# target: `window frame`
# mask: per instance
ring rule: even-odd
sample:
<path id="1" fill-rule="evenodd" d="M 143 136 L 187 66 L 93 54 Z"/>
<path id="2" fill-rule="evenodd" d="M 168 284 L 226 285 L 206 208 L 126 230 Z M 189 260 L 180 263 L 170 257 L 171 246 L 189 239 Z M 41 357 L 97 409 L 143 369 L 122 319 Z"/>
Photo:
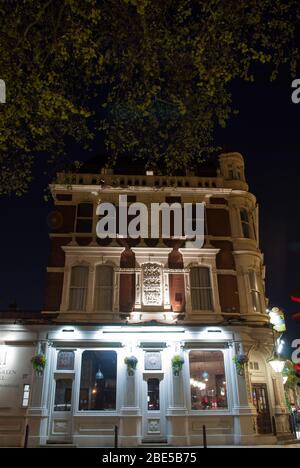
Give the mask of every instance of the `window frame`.
<path id="1" fill-rule="evenodd" d="M 243 238 L 246 239 L 253 239 L 253 234 L 252 225 L 248 208 L 244 207 L 241 207 L 239 210 L 240 221 L 241 229 L 241 233 Z M 243 218 L 242 214 L 245 213 L 247 217 L 247 220 L 243 219 Z M 245 233 L 247 234 L 248 233 L 250 235 L 246 236 Z"/>
<path id="2" fill-rule="evenodd" d="M 253 313 L 258 314 L 262 314 L 264 313 L 263 294 L 263 293 L 260 287 L 258 274 L 256 270 L 252 269 L 251 268 L 248 272 L 249 293 L 251 306 Z M 260 310 L 255 310 L 255 304 L 253 299 L 253 295 L 258 298 L 259 306 L 260 306 Z M 254 276 L 254 288 L 252 288 L 252 284 L 251 277 L 252 273 Z"/>
<path id="3" fill-rule="evenodd" d="M 88 304 L 89 282 L 90 270 L 90 266 L 86 264 L 73 264 L 75 265 L 71 265 L 70 270 L 69 282 L 68 295 L 68 309 L 67 307 L 68 312 L 83 313 L 87 312 Z M 85 303 L 83 309 L 76 309 L 71 307 L 71 302 L 72 302 L 71 298 L 73 289 L 74 290 L 79 290 L 84 288 L 77 286 L 72 286 L 72 277 L 73 269 L 75 269 L 76 268 L 85 268 L 87 272 L 86 282 L 86 286 L 84 287 L 85 291 Z"/>
<path id="4" fill-rule="evenodd" d="M 119 387 L 119 383 L 123 384 L 119 374 L 119 354 L 117 349 L 112 347 L 106 347 L 104 348 L 83 348 L 80 353 L 78 357 L 79 362 L 78 363 L 77 372 L 76 370 L 77 378 L 76 391 L 73 409 L 73 415 L 78 416 L 84 417 L 93 416 L 114 416 L 118 414 L 120 406 Z M 102 352 L 108 351 L 114 352 L 116 356 L 116 400 L 115 409 L 95 410 L 79 410 L 80 398 L 81 385 L 82 363 L 83 354 L 87 351 Z"/>
<path id="5" fill-rule="evenodd" d="M 229 364 L 230 355 L 228 353 L 229 350 L 226 348 L 220 348 L 194 347 L 189 349 L 186 355 L 187 362 L 186 364 L 187 374 L 186 383 L 186 387 L 188 398 L 188 408 L 190 415 L 212 416 L 221 415 L 228 415 L 232 414 L 232 400 L 233 396 L 231 387 L 232 383 L 229 378 L 231 375 L 231 368 Z M 221 352 L 223 356 L 224 364 L 224 368 L 225 378 L 227 390 L 227 408 L 222 409 L 202 410 L 204 409 L 198 410 L 192 408 L 191 393 L 191 386 L 190 382 L 191 378 L 190 363 L 190 353 L 197 351 L 209 351 L 207 352 L 214 351 Z"/>
<path id="6" fill-rule="evenodd" d="M 93 234 L 95 211 L 94 204 L 91 202 L 87 201 L 85 202 L 81 202 L 77 204 L 76 209 L 76 213 L 74 229 L 74 233 L 79 234 L 83 234 L 87 235 L 89 234 Z M 78 215 L 79 211 L 79 209 L 81 205 L 90 205 L 92 208 L 92 215 L 90 216 L 80 216 Z M 84 231 L 78 230 L 77 225 L 78 227 L 78 221 L 91 221 L 91 230 L 89 231 Z"/>
<path id="7" fill-rule="evenodd" d="M 190 300 L 191 312 L 194 313 L 208 313 L 215 312 L 215 303 L 214 299 L 213 282 L 212 271 L 211 266 L 205 265 L 192 265 L 189 269 L 189 278 L 190 296 Z M 211 309 L 194 309 L 193 306 L 193 290 L 208 290 L 210 291 Z M 209 277 L 210 287 L 196 287 L 192 286 L 191 276 L 192 274 L 192 270 L 197 268 L 198 269 L 206 269 L 208 272 Z"/>
<path id="8" fill-rule="evenodd" d="M 95 265 L 94 271 L 94 275 L 93 300 L 93 312 L 96 313 L 106 313 L 104 312 L 112 313 L 114 310 L 115 305 L 114 302 L 114 292 L 115 276 L 116 274 L 115 269 L 115 265 L 110 264 L 106 263 L 99 263 Z M 102 268 L 104 267 L 108 268 L 107 267 L 111 268 L 112 272 L 112 280 L 111 287 L 105 287 L 106 290 L 111 290 L 111 308 L 110 310 L 104 309 L 100 309 L 96 308 L 96 291 L 101 288 L 97 286 L 97 270 L 98 268 Z"/>

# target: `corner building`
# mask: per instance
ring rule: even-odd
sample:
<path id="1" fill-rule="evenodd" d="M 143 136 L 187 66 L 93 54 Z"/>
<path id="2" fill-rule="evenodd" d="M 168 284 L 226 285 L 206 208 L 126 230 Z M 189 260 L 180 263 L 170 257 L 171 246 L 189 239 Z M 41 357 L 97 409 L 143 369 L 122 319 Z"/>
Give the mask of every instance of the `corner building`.
<path id="1" fill-rule="evenodd" d="M 0 342 L 8 360 L 10 355 L 28 367 L 29 357 L 40 352 L 46 353 L 47 363 L 43 376 L 28 370 L 14 374 L 19 390 L 14 395 L 14 409 L 9 410 L 11 391 L 2 401 L 0 411 L 0 443 L 19 445 L 27 422 L 30 428 L 29 445 L 38 446 L 51 442 L 90 447 L 113 446 L 114 426 L 119 426 L 119 446 L 140 446 L 144 444 L 167 444 L 171 446 L 196 446 L 202 443 L 202 426 L 206 425 L 209 444 L 235 445 L 272 444 L 289 435 L 289 423 L 281 375 L 274 373 L 268 362 L 273 350 L 273 333 L 266 310 L 263 255 L 259 247 L 258 207 L 255 196 L 249 192 L 245 178 L 243 157 L 237 152 L 219 155 L 218 164 L 212 167 L 200 166 L 199 173 L 180 177 L 148 175 L 122 174 L 87 164 L 66 183 L 64 175 L 59 173 L 51 188 L 55 201 L 55 210 L 50 217 L 50 257 L 47 272 L 47 288 L 44 311 L 29 320 L 24 315 L 18 324 L 3 313 L 0 324 Z M 151 203 L 205 203 L 205 243 L 201 249 L 191 247 L 184 239 L 98 239 L 96 235 L 96 208 L 99 203 L 109 202 L 117 206 L 120 194 L 127 195 L 128 203 L 141 202 L 150 207 Z M 241 353 L 248 354 L 249 362 L 243 375 L 239 375 L 233 358 Z M 29 386 L 28 408 L 19 409 L 26 381 Z M 129 373 L 123 359 L 134 356 L 137 360 L 136 370 Z M 180 355 L 183 361 L 181 370 L 172 369 L 172 357 Z M 277 436 L 273 435 L 272 419 L 276 422 Z"/>

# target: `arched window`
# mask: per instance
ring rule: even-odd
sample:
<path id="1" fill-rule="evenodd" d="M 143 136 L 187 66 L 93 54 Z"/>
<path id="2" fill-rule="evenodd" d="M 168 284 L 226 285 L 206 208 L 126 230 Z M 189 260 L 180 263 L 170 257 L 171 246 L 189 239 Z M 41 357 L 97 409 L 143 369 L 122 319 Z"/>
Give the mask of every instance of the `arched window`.
<path id="1" fill-rule="evenodd" d="M 82 311 L 86 310 L 87 295 L 88 285 L 88 280 L 89 268 L 86 266 L 73 266 L 71 274 L 70 294 L 69 309 L 71 310 L 78 311 Z"/>
<path id="2" fill-rule="evenodd" d="M 211 282 L 210 271 L 208 267 L 192 267 L 190 273 L 191 297 L 192 306 L 192 310 L 213 310 L 212 291 Z"/>
<path id="3" fill-rule="evenodd" d="M 94 307 L 95 311 L 112 311 L 113 307 L 113 267 L 108 265 L 100 265 L 96 268 L 95 291 L 95 303 Z"/>

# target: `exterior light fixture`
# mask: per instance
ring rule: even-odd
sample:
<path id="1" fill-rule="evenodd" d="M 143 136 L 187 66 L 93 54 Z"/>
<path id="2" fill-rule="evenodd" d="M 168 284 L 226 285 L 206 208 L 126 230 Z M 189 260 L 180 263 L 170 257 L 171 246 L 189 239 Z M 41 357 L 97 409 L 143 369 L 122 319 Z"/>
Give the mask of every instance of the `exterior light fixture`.
<path id="1" fill-rule="evenodd" d="M 268 361 L 272 368 L 274 372 L 278 373 L 282 373 L 283 369 L 284 369 L 285 363 L 286 361 L 280 357 L 276 352 L 273 357 Z"/>

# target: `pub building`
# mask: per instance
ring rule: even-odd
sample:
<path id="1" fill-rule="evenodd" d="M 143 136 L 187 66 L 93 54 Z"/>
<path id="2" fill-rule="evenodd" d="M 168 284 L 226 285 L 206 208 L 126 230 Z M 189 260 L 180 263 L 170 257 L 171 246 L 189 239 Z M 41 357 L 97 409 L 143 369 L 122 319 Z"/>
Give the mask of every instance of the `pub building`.
<path id="1" fill-rule="evenodd" d="M 94 161 L 87 163 L 66 182 L 65 174 L 58 174 L 51 187 L 55 208 L 49 217 L 50 231 L 50 251 L 44 309 L 39 313 L 10 310 L 0 314 L 0 446 L 22 446 L 26 424 L 29 428 L 29 446 L 36 447 L 52 444 L 85 447 L 112 447 L 114 439 L 114 427 L 118 426 L 120 447 L 166 444 L 170 446 L 198 446 L 202 440 L 202 427 L 206 424 L 208 445 L 239 445 L 272 444 L 289 437 L 290 429 L 281 373 L 273 371 L 269 361 L 272 357 L 274 338 L 266 308 L 264 258 L 259 246 L 258 204 L 245 179 L 243 156 L 238 153 L 220 154 L 216 163 L 204 164 L 187 176 L 159 176 L 152 172 L 100 168 Z M 205 203 L 205 242 L 201 249 L 193 246 L 184 238 L 178 239 L 99 239 L 96 234 L 98 203 L 108 202 L 117 206 L 120 195 L 127 195 L 128 203 L 141 202 L 150 208 L 151 203 Z M 45 367 L 33 369 L 31 358 L 40 355 L 47 357 Z"/>

